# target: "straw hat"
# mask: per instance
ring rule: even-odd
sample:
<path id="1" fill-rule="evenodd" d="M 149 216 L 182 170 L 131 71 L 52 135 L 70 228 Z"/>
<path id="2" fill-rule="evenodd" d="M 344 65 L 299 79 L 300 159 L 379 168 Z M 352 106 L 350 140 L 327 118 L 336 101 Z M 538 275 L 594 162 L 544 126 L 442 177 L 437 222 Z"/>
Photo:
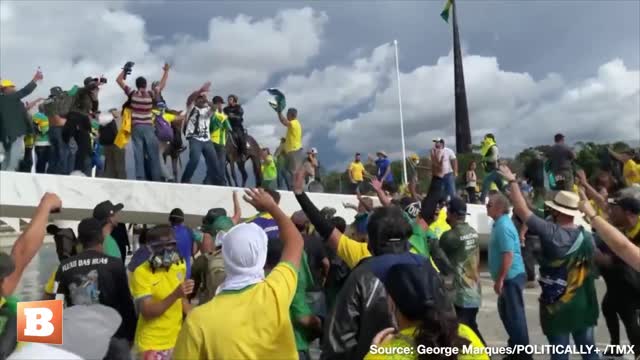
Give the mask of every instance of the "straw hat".
<path id="1" fill-rule="evenodd" d="M 381 150 L 377 152 L 376 155 L 382 155 L 384 157 L 388 157 L 387 153 L 385 151 Z"/>
<path id="2" fill-rule="evenodd" d="M 581 212 L 578 209 L 580 199 L 578 195 L 572 192 L 566 191 L 561 191 L 557 193 L 552 201 L 546 201 L 545 205 L 559 212 L 569 216 L 576 217 L 582 216 Z"/>

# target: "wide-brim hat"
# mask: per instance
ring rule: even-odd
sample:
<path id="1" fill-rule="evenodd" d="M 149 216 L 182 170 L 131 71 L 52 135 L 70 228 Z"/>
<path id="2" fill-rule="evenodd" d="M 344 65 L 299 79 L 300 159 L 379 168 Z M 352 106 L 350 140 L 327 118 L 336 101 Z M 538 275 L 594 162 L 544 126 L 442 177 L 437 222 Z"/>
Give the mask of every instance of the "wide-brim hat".
<path id="1" fill-rule="evenodd" d="M 583 214 L 579 211 L 578 206 L 580 199 L 578 195 L 572 192 L 566 191 L 561 191 L 557 193 L 552 201 L 546 201 L 545 205 L 552 209 L 557 211 L 563 214 L 574 217 L 579 217 Z"/>
<path id="2" fill-rule="evenodd" d="M 381 155 L 385 157 L 388 157 L 387 153 L 385 151 L 381 150 L 377 152 L 376 155 Z"/>

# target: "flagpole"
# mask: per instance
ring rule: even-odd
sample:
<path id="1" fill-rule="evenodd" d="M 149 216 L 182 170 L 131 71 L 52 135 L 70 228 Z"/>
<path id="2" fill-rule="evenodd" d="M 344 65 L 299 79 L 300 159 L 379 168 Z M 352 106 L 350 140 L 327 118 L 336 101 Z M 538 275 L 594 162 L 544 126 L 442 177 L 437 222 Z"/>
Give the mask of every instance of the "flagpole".
<path id="1" fill-rule="evenodd" d="M 406 162 L 407 160 L 405 142 L 404 127 L 402 105 L 401 89 L 400 78 L 399 61 L 398 52 L 398 43 L 396 39 L 394 42 L 396 67 L 397 82 L 398 90 L 399 112 L 400 120 L 401 136 L 402 152 L 403 176 L 404 184 L 408 184 L 407 167 Z"/>

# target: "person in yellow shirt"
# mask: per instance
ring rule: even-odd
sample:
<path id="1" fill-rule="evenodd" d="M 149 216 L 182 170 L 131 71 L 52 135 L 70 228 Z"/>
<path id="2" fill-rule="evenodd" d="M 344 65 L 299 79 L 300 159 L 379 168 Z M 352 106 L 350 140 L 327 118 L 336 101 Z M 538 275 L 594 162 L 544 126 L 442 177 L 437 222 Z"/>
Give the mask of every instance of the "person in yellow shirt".
<path id="1" fill-rule="evenodd" d="M 356 152 L 354 161 L 349 165 L 348 172 L 349 177 L 351 185 L 351 193 L 355 195 L 358 191 L 360 185 L 364 180 L 365 176 L 372 177 L 365 169 L 364 165 L 361 161 L 361 154 Z"/>
<path id="2" fill-rule="evenodd" d="M 629 149 L 619 153 L 609 149 L 611 156 L 621 163 L 623 164 L 623 176 L 626 186 L 631 186 L 635 184 L 640 184 L 640 163 L 637 163 L 634 158 L 635 152 L 631 149 Z"/>
<path id="3" fill-rule="evenodd" d="M 295 295 L 298 279 L 297 272 L 300 264 L 304 243 L 301 235 L 291 220 L 278 206 L 270 195 L 262 189 L 246 190 L 245 200 L 257 209 L 267 210 L 275 220 L 279 228 L 283 249 L 280 261 L 265 278 L 264 270 L 268 248 L 267 234 L 257 224 L 249 223 L 238 224 L 225 234 L 220 236 L 226 278 L 211 301 L 197 307 L 188 315 L 177 342 L 174 355 L 176 359 L 299 359 L 289 309 Z"/>
<path id="4" fill-rule="evenodd" d="M 443 283 L 435 269 L 411 264 L 399 264 L 391 267 L 386 276 L 381 279 L 388 294 L 389 308 L 393 309 L 398 328 L 389 328 L 381 331 L 374 339 L 364 360 L 416 360 L 429 358 L 428 354 L 422 354 L 420 349 L 447 348 L 458 352 L 456 358 L 460 360 L 489 360 L 489 356 L 484 351 L 484 345 L 475 332 L 466 325 L 458 323 L 454 314 L 451 310 L 452 305 L 447 297 Z M 413 348 L 410 354 L 389 354 L 393 348 Z"/>
<path id="5" fill-rule="evenodd" d="M 293 176 L 302 165 L 305 155 L 302 146 L 302 128 L 299 121 L 297 108 L 289 108 L 285 117 L 281 112 L 277 112 L 279 121 L 287 128 L 283 152 L 284 152 L 285 162 L 285 176 L 289 184 L 291 184 Z"/>
<path id="6" fill-rule="evenodd" d="M 147 243 L 151 250 L 150 260 L 145 262 L 136 268 L 130 276 L 129 283 L 139 316 L 135 336 L 135 347 L 141 359 L 170 360 L 182 324 L 183 314 L 191 311 L 186 297 L 193 291 L 194 281 L 186 278 L 186 264 L 180 257 L 176 247 L 176 241 L 171 227 L 167 225 L 161 225 L 149 230 L 147 234 Z"/>

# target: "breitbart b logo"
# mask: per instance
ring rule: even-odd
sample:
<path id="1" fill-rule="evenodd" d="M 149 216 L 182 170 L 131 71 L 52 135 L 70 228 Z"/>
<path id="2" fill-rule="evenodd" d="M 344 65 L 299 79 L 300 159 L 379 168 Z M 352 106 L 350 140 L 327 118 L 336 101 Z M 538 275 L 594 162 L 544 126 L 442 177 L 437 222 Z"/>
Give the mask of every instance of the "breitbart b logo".
<path id="1" fill-rule="evenodd" d="M 63 343 L 63 300 L 51 300 L 45 301 L 17 302 L 17 340 L 20 342 L 28 342 L 54 344 L 59 345 Z"/>

